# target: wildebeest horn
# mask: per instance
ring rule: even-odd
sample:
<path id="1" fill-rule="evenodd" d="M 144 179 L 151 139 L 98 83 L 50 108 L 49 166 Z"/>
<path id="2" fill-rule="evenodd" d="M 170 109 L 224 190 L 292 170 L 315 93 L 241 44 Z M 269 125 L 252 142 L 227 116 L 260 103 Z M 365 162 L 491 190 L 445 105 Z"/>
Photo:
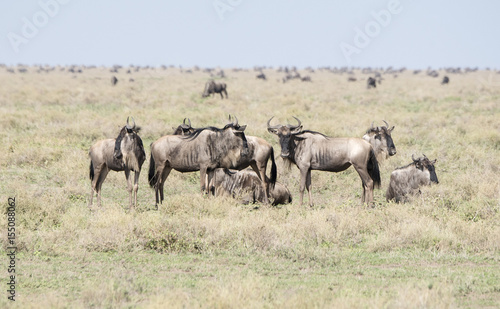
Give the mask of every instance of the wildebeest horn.
<path id="1" fill-rule="evenodd" d="M 268 129 L 278 129 L 278 128 L 282 126 L 278 124 L 279 125 L 272 126 L 271 127 L 270 122 L 274 117 L 274 116 L 272 117 L 268 120 L 267 125 Z"/>
<path id="2" fill-rule="evenodd" d="M 129 118 L 131 117 L 127 117 L 127 121 L 126 126 L 127 129 L 131 130 L 133 127 L 131 127 L 129 123 Z M 135 123 L 134 121 L 134 125 L 135 127 Z"/>
<path id="3" fill-rule="evenodd" d="M 374 121 L 372 121 L 370 129 L 374 129 Z"/>
<path id="4" fill-rule="evenodd" d="M 188 119 L 188 126 L 191 127 L 191 122 L 189 118 Z"/>
<path id="5" fill-rule="evenodd" d="M 293 116 L 293 118 L 294 118 L 298 121 L 298 125 L 294 126 L 289 124 L 287 125 L 290 129 L 294 129 L 299 127 L 300 125 L 301 127 L 301 122 L 297 117 Z"/>
<path id="6" fill-rule="evenodd" d="M 412 159 L 414 162 L 418 162 L 419 161 L 414 158 L 414 154 L 412 154 Z"/>
<path id="7" fill-rule="evenodd" d="M 384 120 L 383 121 L 386 125 L 387 129 L 389 129 L 389 127 L 388 123 Z"/>
<path id="8" fill-rule="evenodd" d="M 133 122 L 133 128 L 137 127 L 136 126 L 134 117 L 131 117 Z"/>
<path id="9" fill-rule="evenodd" d="M 238 120 L 236 116 L 234 114 L 233 116 L 235 120 L 235 122 L 234 124 L 233 122 L 234 126 L 238 126 Z"/>

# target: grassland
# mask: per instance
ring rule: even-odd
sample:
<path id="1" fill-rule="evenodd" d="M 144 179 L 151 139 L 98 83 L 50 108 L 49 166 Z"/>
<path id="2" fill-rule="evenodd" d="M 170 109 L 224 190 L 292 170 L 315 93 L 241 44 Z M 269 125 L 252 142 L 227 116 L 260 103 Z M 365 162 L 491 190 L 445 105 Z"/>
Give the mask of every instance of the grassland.
<path id="1" fill-rule="evenodd" d="M 208 307 L 213 308 L 356 308 L 497 308 L 500 304 L 500 75 L 489 70 L 450 76 L 450 85 L 441 86 L 438 79 L 409 72 L 386 78 L 377 89 L 367 90 L 361 72 L 356 72 L 359 82 L 347 82 L 347 76 L 321 71 L 310 73 L 313 83 L 277 82 L 282 74 L 267 69 L 268 81 L 255 80 L 256 72 L 226 70 L 229 99 L 200 98 L 208 74 L 198 71 L 188 74 L 172 68 L 144 70 L 130 74 L 118 73 L 119 84 L 111 86 L 109 69 L 97 68 L 78 74 L 63 72 L 12 74 L 0 69 L 0 125 L 1 151 L 0 197 L 6 210 L 8 196 L 17 198 L 17 295 L 15 304 L 7 300 L 6 291 L 0 299 L 0 307 L 39 308 L 137 307 L 154 308 Z M 353 168 L 341 173 L 312 172 L 314 207 L 298 206 L 299 173 L 295 167 L 288 171 L 278 158 L 278 179 L 292 191 L 294 203 L 281 207 L 242 205 L 231 199 L 205 198 L 199 192 L 199 173 L 171 173 L 166 186 L 166 202 L 154 211 L 154 192 L 147 186 L 147 159 L 142 171 L 136 211 L 129 211 L 124 174 L 110 173 L 103 186 L 103 207 L 91 213 L 87 206 L 90 190 L 88 149 L 96 140 L 115 137 L 129 115 L 135 118 L 149 158 L 149 144 L 189 117 L 194 127 L 224 125 L 229 114 L 236 114 L 241 124 L 247 124 L 247 134 L 262 137 L 275 146 L 275 155 L 280 150 L 276 137 L 266 132 L 266 121 L 272 116 L 281 124 L 299 117 L 306 129 L 319 131 L 331 136 L 361 136 L 374 120 L 377 125 L 384 119 L 396 127 L 392 134 L 398 154 L 381 163 L 382 189 L 375 192 L 376 205 L 372 208 L 361 205 L 361 182 Z M 386 203 L 384 196 L 391 170 L 411 162 L 411 155 L 423 154 L 437 160 L 436 169 L 440 183 L 426 188 L 408 204 Z M 7 282 L 7 215 L 0 218 L 4 275 L 1 283 Z"/>

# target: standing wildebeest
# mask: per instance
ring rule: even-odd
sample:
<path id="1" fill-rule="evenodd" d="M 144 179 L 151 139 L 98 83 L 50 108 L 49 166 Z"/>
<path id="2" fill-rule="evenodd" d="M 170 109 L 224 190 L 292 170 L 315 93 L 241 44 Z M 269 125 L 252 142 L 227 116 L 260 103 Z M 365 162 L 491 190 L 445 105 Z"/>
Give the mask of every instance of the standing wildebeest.
<path id="1" fill-rule="evenodd" d="M 449 77 L 448 76 L 444 76 L 442 81 L 441 84 L 448 84 L 449 82 Z"/>
<path id="2" fill-rule="evenodd" d="M 246 170 L 238 171 L 219 168 L 215 170 L 214 176 L 211 183 L 210 188 L 217 196 L 225 194 L 231 195 L 233 197 L 241 196 L 244 204 L 259 202 L 266 203 L 267 194 L 266 190 L 263 190 L 260 177 L 252 170 Z M 283 184 L 276 182 L 273 187 L 269 188 L 269 198 L 273 199 L 272 205 L 286 204 L 292 202 L 292 198 L 290 192 Z M 267 179 L 268 183 L 271 180 Z"/>
<path id="3" fill-rule="evenodd" d="M 369 89 L 373 87 L 374 88 L 376 88 L 376 82 L 375 78 L 371 77 L 370 76 L 367 80 L 367 89 Z"/>
<path id="4" fill-rule="evenodd" d="M 164 136 L 151 144 L 151 154 L 148 178 L 150 186 L 155 189 L 156 201 L 156 206 L 164 200 L 164 183 L 172 169 L 176 170 L 183 173 L 188 172 L 200 171 L 200 184 L 202 192 L 208 192 L 208 185 L 210 181 L 208 173 L 216 168 L 222 167 L 229 168 L 233 167 L 242 157 L 247 155 L 248 151 L 247 141 L 244 132 L 246 126 L 239 126 L 236 118 L 236 122 L 230 123 L 221 129 L 213 127 L 209 127 L 196 129 L 192 134 L 186 136 L 176 135 L 170 135 Z"/>
<path id="5" fill-rule="evenodd" d="M 266 78 L 265 74 L 261 72 L 261 73 L 256 76 L 257 79 L 261 79 L 266 80 Z"/>
<path id="6" fill-rule="evenodd" d="M 281 148 L 281 157 L 286 160 L 296 165 L 299 169 L 301 174 L 300 193 L 300 205 L 302 205 L 303 199 L 304 189 L 308 190 L 310 207 L 312 206 L 311 177 L 311 170 L 317 170 L 335 172 L 341 172 L 353 165 L 361 178 L 363 190 L 362 201 L 368 203 L 373 202 L 373 189 L 380 186 L 380 175 L 378 163 L 375 153 L 370 143 L 360 138 L 335 138 L 329 137 L 317 132 L 307 130 L 302 131 L 301 121 L 297 118 L 293 117 L 298 121 L 298 125 L 281 125 L 271 126 L 270 122 L 272 118 L 267 121 L 268 132 L 278 135 Z"/>
<path id="7" fill-rule="evenodd" d="M 117 84 L 118 80 L 116 77 L 117 76 L 112 76 L 111 81 L 112 86 L 115 86 Z"/>
<path id="8" fill-rule="evenodd" d="M 396 148 L 392 139 L 391 134 L 395 126 L 389 129 L 388 123 L 384 119 L 383 121 L 387 126 L 378 127 L 374 127 L 372 122 L 371 126 L 363 137 L 363 139 L 367 141 L 371 144 L 376 155 L 379 160 L 382 153 L 385 153 L 385 159 L 396 154 Z"/>
<path id="9" fill-rule="evenodd" d="M 434 165 L 437 160 L 430 161 L 425 155 L 417 159 L 412 156 L 413 162 L 406 166 L 394 170 L 391 174 L 389 186 L 386 193 L 386 197 L 387 201 L 394 200 L 399 203 L 408 201 L 407 195 L 418 193 L 420 193 L 419 186 L 431 185 L 432 182 L 439 183 L 435 170 Z"/>
<path id="10" fill-rule="evenodd" d="M 137 206 L 137 201 L 138 181 L 142 165 L 145 160 L 145 153 L 142 141 L 138 134 L 140 128 L 136 126 L 133 117 L 133 127 L 129 123 L 129 118 L 127 118 L 127 124 L 121 129 L 120 133 L 116 139 L 108 139 L 99 141 L 92 146 L 89 151 L 89 155 L 91 159 L 90 166 L 91 193 L 89 206 L 92 206 L 94 191 L 97 193 L 97 202 L 99 207 L 101 203 L 101 186 L 110 170 L 119 172 L 125 171 L 130 199 L 129 200 L 129 207 L 132 207 L 132 190 L 134 193 L 134 206 Z M 131 176 L 131 171 L 135 171 L 134 184 L 132 187 Z"/>
<path id="11" fill-rule="evenodd" d="M 228 96 L 226 88 L 227 88 L 225 83 L 217 83 L 213 80 L 211 80 L 206 83 L 204 93 L 203 91 L 202 97 L 208 97 L 211 93 L 214 97 L 215 93 L 219 93 L 220 94 L 222 99 L 224 98 L 223 93 L 226 95 L 227 100 Z"/>
<path id="12" fill-rule="evenodd" d="M 250 166 L 254 170 L 261 182 L 262 189 L 265 194 L 264 202 L 268 204 L 268 191 L 271 190 L 275 183 L 277 178 L 277 168 L 275 163 L 273 147 L 266 141 L 260 137 L 250 136 L 245 136 L 247 141 L 248 149 L 247 155 L 240 157 L 240 159 L 232 165 L 231 169 L 242 170 Z M 184 126 L 184 127 L 175 131 L 173 135 L 187 135 L 186 132 L 192 132 L 197 129 L 191 128 L 191 123 L 188 118 L 189 123 L 188 125 L 184 124 L 178 127 Z M 271 171 L 270 178 L 266 177 L 267 164 L 270 158 L 271 160 Z M 232 121 L 230 117 L 228 121 Z M 212 174 L 208 176 L 211 178 Z"/>

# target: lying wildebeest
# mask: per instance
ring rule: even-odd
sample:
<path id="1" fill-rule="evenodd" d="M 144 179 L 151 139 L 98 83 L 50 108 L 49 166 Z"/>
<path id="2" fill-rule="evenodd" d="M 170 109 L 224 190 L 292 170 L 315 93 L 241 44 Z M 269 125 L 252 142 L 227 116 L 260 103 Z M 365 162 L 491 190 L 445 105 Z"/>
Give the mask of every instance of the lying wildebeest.
<path id="1" fill-rule="evenodd" d="M 312 82 L 311 77 L 309 76 L 305 76 L 301 78 L 301 81 L 304 82 Z"/>
<path id="2" fill-rule="evenodd" d="M 376 88 L 376 82 L 375 78 L 371 77 L 370 76 L 367 80 L 367 89 L 369 89 L 373 87 L 374 88 Z"/>
<path id="3" fill-rule="evenodd" d="M 367 131 L 363 138 L 371 144 L 374 151 L 378 159 L 382 158 L 381 157 L 382 153 L 385 153 L 385 159 L 396 154 L 396 148 L 392 139 L 391 134 L 395 126 L 389 129 L 389 125 L 384 119 L 383 121 L 387 126 L 378 127 L 374 127 L 372 122 L 371 127 Z"/>
<path id="4" fill-rule="evenodd" d="M 246 136 L 246 138 L 248 149 L 247 155 L 241 156 L 239 160 L 232 165 L 231 169 L 242 170 L 250 166 L 254 170 L 261 182 L 262 189 L 265 194 L 264 202 L 268 203 L 267 193 L 275 184 L 277 177 L 277 168 L 275 163 L 273 147 L 266 141 L 260 137 L 250 136 Z M 191 128 L 191 123 L 190 120 L 188 125 L 184 124 L 183 132 L 190 131 L 192 132 L 197 129 Z M 271 162 L 271 171 L 270 178 L 266 177 L 267 164 L 270 158 Z M 181 134 L 178 128 L 174 134 Z M 212 175 L 209 171 L 209 179 Z M 232 121 L 230 117 L 229 119 L 230 123 Z"/>
<path id="5" fill-rule="evenodd" d="M 116 77 L 117 76 L 112 76 L 111 81 L 112 86 L 115 86 L 117 84 L 118 80 Z"/>
<path id="6" fill-rule="evenodd" d="M 219 93 L 220 94 L 222 99 L 224 98 L 223 93 L 226 95 L 226 100 L 228 97 L 227 91 L 226 89 L 227 87 L 225 83 L 217 83 L 213 80 L 211 80 L 206 83 L 204 93 L 203 91 L 202 97 L 208 97 L 211 93 L 214 97 L 215 93 Z"/>
<path id="7" fill-rule="evenodd" d="M 151 154 L 148 178 L 150 186 L 155 189 L 156 201 L 156 206 L 164 200 L 164 184 L 172 168 L 182 173 L 187 172 L 200 171 L 200 184 L 202 192 L 208 192 L 208 185 L 210 181 L 207 173 L 217 168 L 231 168 L 244 156 L 248 155 L 248 145 L 244 132 L 246 125 L 240 127 L 236 118 L 236 122 L 230 123 L 221 129 L 213 127 L 209 127 L 196 129 L 193 133 L 186 136 L 178 135 L 170 135 L 164 136 L 151 144 Z"/>
<path id="8" fill-rule="evenodd" d="M 449 82 L 449 77 L 448 76 L 444 76 L 442 81 L 441 84 L 448 84 Z"/>
<path id="9" fill-rule="evenodd" d="M 256 76 L 257 79 L 261 79 L 266 80 L 266 78 L 265 74 L 261 72 L 261 73 Z"/>
<path id="10" fill-rule="evenodd" d="M 348 82 L 354 82 L 358 80 L 354 77 L 349 77 L 348 80 Z"/>
<path id="11" fill-rule="evenodd" d="M 430 161 L 425 155 L 417 159 L 412 156 L 413 162 L 406 166 L 394 170 L 391 174 L 389 186 L 386 193 L 386 197 L 387 201 L 394 200 L 397 202 L 406 202 L 409 200 L 408 196 L 416 193 L 420 193 L 419 187 L 429 185 L 433 182 L 437 184 L 439 182 L 435 170 L 434 165 L 437 160 Z"/>
<path id="12" fill-rule="evenodd" d="M 317 170 L 335 172 L 341 172 L 353 165 L 361 178 L 363 190 L 362 201 L 368 203 L 373 202 L 373 189 L 380 186 L 380 175 L 378 162 L 374 151 L 370 143 L 360 138 L 335 138 L 329 137 L 317 132 L 306 130 L 302 131 L 301 121 L 297 118 L 293 117 L 298 121 L 298 125 L 280 125 L 270 126 L 271 117 L 266 124 L 270 133 L 278 135 L 281 148 L 281 157 L 287 161 L 296 165 L 299 169 L 301 174 L 300 193 L 300 205 L 302 205 L 303 199 L 304 189 L 308 189 L 309 199 L 309 204 L 313 206 L 311 187 L 311 170 Z"/>
<path id="13" fill-rule="evenodd" d="M 192 128 L 190 119 L 188 117 L 188 122 L 186 125 L 186 118 L 184 118 L 183 123 L 176 128 L 172 128 L 174 129 L 174 131 L 172 135 L 188 135 L 193 133 L 196 129 Z"/>
<path id="14" fill-rule="evenodd" d="M 135 121 L 132 117 L 133 125 L 129 125 L 129 118 L 127 118 L 127 124 L 121 129 L 120 133 L 116 139 L 107 139 L 96 142 L 89 150 L 89 155 L 91 160 L 90 167 L 91 193 L 89 207 L 92 206 L 94 192 L 97 192 L 97 202 L 99 207 L 101 203 L 101 186 L 110 170 L 119 172 L 124 170 L 127 181 L 129 194 L 129 207 L 132 207 L 132 190 L 134 193 L 134 206 L 137 206 L 137 200 L 138 182 L 141 169 L 146 157 L 142 141 L 138 134 L 140 128 L 135 125 Z M 135 172 L 134 180 L 134 184 L 132 187 L 131 176 L 131 171 Z"/>
<path id="15" fill-rule="evenodd" d="M 245 169 L 241 171 L 218 168 L 215 171 L 210 187 L 217 197 L 226 194 L 233 196 L 234 197 L 241 197 L 244 204 L 257 202 L 266 203 L 267 195 L 267 191 L 262 189 L 260 177 L 252 170 Z M 272 205 L 286 204 L 292 202 L 292 198 L 290 192 L 283 184 L 276 182 L 269 190 L 269 198 L 272 199 Z M 267 179 L 267 183 L 271 180 Z"/>

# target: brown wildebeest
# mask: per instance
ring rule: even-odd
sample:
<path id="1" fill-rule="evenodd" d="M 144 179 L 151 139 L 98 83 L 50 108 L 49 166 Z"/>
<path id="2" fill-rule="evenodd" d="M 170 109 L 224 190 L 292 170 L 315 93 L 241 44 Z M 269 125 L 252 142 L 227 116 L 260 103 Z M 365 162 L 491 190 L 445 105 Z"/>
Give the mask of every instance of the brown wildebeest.
<path id="1" fill-rule="evenodd" d="M 254 170 L 261 182 L 262 189 L 265 194 L 265 203 L 268 203 L 268 191 L 271 190 L 275 183 L 277 178 L 277 168 L 275 163 L 273 147 L 266 141 L 259 137 L 245 135 L 248 147 L 247 155 L 243 156 L 233 165 L 230 168 L 238 170 L 242 170 L 250 166 Z M 183 132 L 192 132 L 197 129 L 191 128 L 191 121 L 187 126 L 184 122 L 184 127 L 182 128 Z M 271 171 L 270 178 L 266 177 L 267 164 L 270 158 L 271 162 Z M 174 134 L 182 135 L 178 128 Z M 212 176 L 211 172 L 209 172 L 209 178 L 213 177 Z M 229 119 L 230 123 L 232 121 L 230 117 Z"/>
<path id="2" fill-rule="evenodd" d="M 208 185 L 210 181 L 208 173 L 216 168 L 230 168 L 236 164 L 242 156 L 248 155 L 248 145 L 244 132 L 246 125 L 240 127 L 236 118 L 236 122 L 229 123 L 222 129 L 210 127 L 196 129 L 192 134 L 186 136 L 176 135 L 170 135 L 164 136 L 151 144 L 151 154 L 148 178 L 150 186 L 155 189 L 156 201 L 156 206 L 164 200 L 164 184 L 172 168 L 182 173 L 189 172 L 200 171 L 200 181 L 201 191 L 208 193 Z"/>
<path id="3" fill-rule="evenodd" d="M 224 99 L 223 92 L 226 96 L 226 100 L 228 97 L 227 91 L 226 89 L 227 87 L 225 83 L 217 83 L 213 80 L 211 80 L 206 83 L 204 93 L 203 91 L 202 97 L 208 97 L 211 93 L 214 97 L 215 93 L 219 93 L 221 95 L 221 99 Z"/>
<path id="4" fill-rule="evenodd" d="M 287 161 L 296 165 L 299 169 L 301 174 L 300 191 L 300 205 L 302 205 L 303 199 L 304 189 L 307 189 L 309 196 L 309 205 L 313 206 L 311 187 L 311 170 L 317 170 L 335 172 L 341 172 L 353 165 L 362 180 L 363 193 L 362 198 L 362 202 L 369 203 L 373 203 L 373 189 L 380 186 L 380 175 L 378 163 L 375 153 L 370 143 L 360 138 L 335 138 L 329 137 L 317 132 L 306 130 L 303 132 L 301 122 L 298 118 L 294 117 L 298 122 L 298 125 L 279 125 L 271 126 L 270 122 L 273 117 L 267 121 L 268 132 L 278 135 L 281 148 L 281 157 Z"/>
<path id="5" fill-rule="evenodd" d="M 420 193 L 419 187 L 429 185 L 432 183 L 439 183 L 435 170 L 434 165 L 437 160 L 430 161 L 425 155 L 417 159 L 412 156 L 413 162 L 403 167 L 398 168 L 391 173 L 390 183 L 386 193 L 386 197 L 387 201 L 394 200 L 397 202 L 406 202 L 409 200 L 408 195 Z"/>
<path id="6" fill-rule="evenodd" d="M 96 142 L 89 150 L 89 155 L 91 160 L 90 167 L 91 193 L 89 207 L 92 207 L 94 192 L 97 192 L 97 202 L 99 207 L 101 204 L 101 187 L 109 171 L 111 170 L 119 172 L 124 170 L 127 181 L 129 194 L 129 207 L 132 207 L 132 191 L 134 194 L 134 206 L 137 206 L 137 200 L 138 182 L 141 169 L 146 157 L 142 141 L 138 134 L 140 127 L 135 126 L 135 121 L 132 117 L 133 123 L 132 127 L 129 123 L 129 118 L 127 118 L 127 124 L 121 129 L 120 133 L 116 139 L 107 139 Z M 132 185 L 131 178 L 131 171 L 135 172 L 134 181 L 134 185 Z"/>
<path id="7" fill-rule="evenodd" d="M 383 121 L 387 126 L 378 127 L 374 127 L 372 122 L 371 126 L 363 137 L 363 139 L 369 142 L 372 146 L 378 159 L 380 159 L 382 154 L 385 153 L 385 159 L 396 154 L 396 148 L 392 139 L 391 134 L 395 126 L 389 129 L 388 123 L 384 120 Z"/>
<path id="8" fill-rule="evenodd" d="M 248 169 L 240 171 L 220 168 L 216 169 L 210 185 L 210 189 L 217 196 L 227 194 L 233 197 L 241 197 L 244 204 L 260 202 L 266 203 L 267 194 L 271 200 L 272 198 L 272 205 L 286 204 L 292 202 L 292 198 L 290 192 L 283 184 L 276 182 L 274 186 L 269 189 L 269 195 L 262 187 L 260 177 L 253 171 Z M 268 178 L 267 182 L 271 181 Z"/>

